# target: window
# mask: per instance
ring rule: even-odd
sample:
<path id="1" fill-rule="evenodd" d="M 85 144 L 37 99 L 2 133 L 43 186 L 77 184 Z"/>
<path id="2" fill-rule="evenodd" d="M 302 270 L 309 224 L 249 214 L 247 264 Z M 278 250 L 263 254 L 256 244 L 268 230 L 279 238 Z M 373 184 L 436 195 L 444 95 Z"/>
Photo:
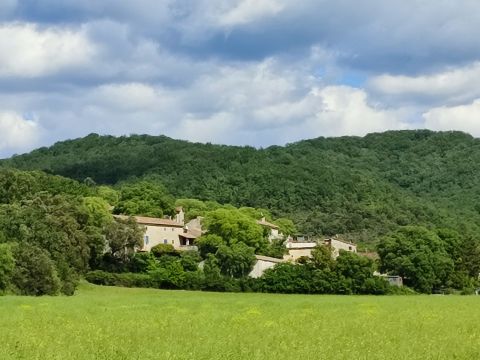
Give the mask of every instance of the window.
<path id="1" fill-rule="evenodd" d="M 349 247 L 349 251 L 352 251 L 352 247 L 350 245 Z"/>
<path id="2" fill-rule="evenodd" d="M 145 235 L 144 237 L 144 241 L 145 245 L 148 245 L 149 243 L 149 236 Z"/>
<path id="3" fill-rule="evenodd" d="M 171 228 L 171 231 L 174 231 L 174 228 Z"/>
<path id="4" fill-rule="evenodd" d="M 168 244 L 168 240 L 166 239 L 164 239 L 164 244 Z"/>

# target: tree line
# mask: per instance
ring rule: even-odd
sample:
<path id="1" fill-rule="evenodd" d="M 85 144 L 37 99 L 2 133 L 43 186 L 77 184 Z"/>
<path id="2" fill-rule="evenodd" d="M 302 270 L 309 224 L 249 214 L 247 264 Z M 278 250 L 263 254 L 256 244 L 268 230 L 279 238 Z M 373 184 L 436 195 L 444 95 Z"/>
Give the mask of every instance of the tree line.
<path id="1" fill-rule="evenodd" d="M 73 294 L 80 278 L 85 277 L 99 283 L 134 284 L 166 288 L 184 288 L 218 290 L 320 293 L 387 293 L 392 291 L 381 278 L 373 277 L 374 270 L 403 277 L 406 285 L 415 291 L 425 293 L 460 290 L 470 294 L 478 285 L 478 275 L 480 271 L 480 242 L 476 233 L 466 228 L 462 232 L 454 228 L 416 225 L 399 226 L 378 237 L 376 245 L 380 259 L 376 262 L 354 254 L 342 254 L 335 262 L 321 256 L 321 249 L 310 259 L 301 259 L 297 264 L 281 264 L 270 270 L 259 280 L 248 279 L 248 275 L 255 261 L 255 254 L 281 258 L 286 250 L 281 241 L 268 242 L 268 229 L 257 224 L 256 220 L 262 217 L 277 224 L 285 235 L 294 234 L 299 230 L 289 218 L 276 218 L 275 213 L 266 208 L 240 207 L 211 200 L 206 201 L 189 198 L 175 199 L 158 175 L 121 182 L 114 186 L 98 185 L 89 178 L 82 182 L 38 171 L 23 171 L 0 168 L 0 292 L 30 295 L 57 294 Z M 177 205 L 185 208 L 187 220 L 202 216 L 207 233 L 197 239 L 198 252 L 178 254 L 172 249 L 159 247 L 150 254 L 141 254 L 136 252 L 143 244 L 143 229 L 131 218 L 125 220 L 115 219 L 112 214 L 159 216 L 172 215 Z"/>
<path id="2" fill-rule="evenodd" d="M 418 131 L 395 131 L 358 137 L 322 138 L 302 141 L 284 146 L 272 146 L 265 149 L 194 143 L 176 140 L 163 136 L 138 135 L 119 137 L 91 135 L 81 139 L 61 142 L 49 148 L 41 148 L 30 153 L 2 161 L 1 165 L 27 170 L 36 169 L 82 181 L 86 179 L 99 184 L 116 185 L 123 182 L 134 182 L 155 176 L 175 198 L 192 198 L 224 204 L 269 209 L 275 217 L 292 218 L 300 232 L 312 235 L 326 235 L 343 234 L 373 247 L 380 237 L 401 226 L 414 225 L 430 228 L 450 228 L 463 233 L 476 234 L 480 233 L 480 140 L 459 132 Z M 124 211 L 143 211 L 142 207 L 135 209 L 126 201 Z"/>

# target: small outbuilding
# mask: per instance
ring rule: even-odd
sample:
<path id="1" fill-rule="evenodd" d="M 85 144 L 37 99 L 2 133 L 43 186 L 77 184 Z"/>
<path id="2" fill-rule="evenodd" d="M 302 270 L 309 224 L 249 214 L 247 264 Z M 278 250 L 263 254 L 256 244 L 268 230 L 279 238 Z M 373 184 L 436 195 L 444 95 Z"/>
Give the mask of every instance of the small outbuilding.
<path id="1" fill-rule="evenodd" d="M 256 259 L 256 262 L 252 270 L 249 275 L 250 277 L 254 278 L 258 278 L 262 276 L 265 271 L 266 270 L 272 268 L 278 264 L 284 262 L 284 260 L 276 258 L 259 255 L 255 255 Z"/>

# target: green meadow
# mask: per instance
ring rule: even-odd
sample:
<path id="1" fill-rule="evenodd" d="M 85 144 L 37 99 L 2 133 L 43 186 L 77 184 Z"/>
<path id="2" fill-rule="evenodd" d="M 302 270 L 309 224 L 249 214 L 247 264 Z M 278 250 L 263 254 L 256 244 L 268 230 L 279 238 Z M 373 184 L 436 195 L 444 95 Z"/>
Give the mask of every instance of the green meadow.
<path id="1" fill-rule="evenodd" d="M 442 296 L 324 296 L 194 292 L 104 287 L 83 284 L 74 297 L 0 297 L 0 359 L 254 359 L 480 359 L 480 297 Z"/>

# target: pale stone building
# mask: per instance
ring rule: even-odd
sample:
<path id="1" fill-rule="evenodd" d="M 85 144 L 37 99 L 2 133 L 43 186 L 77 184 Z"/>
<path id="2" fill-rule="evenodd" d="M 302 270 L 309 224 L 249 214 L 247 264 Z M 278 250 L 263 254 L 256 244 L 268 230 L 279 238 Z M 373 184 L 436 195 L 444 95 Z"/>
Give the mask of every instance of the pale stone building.
<path id="1" fill-rule="evenodd" d="M 288 261 L 296 261 L 302 257 L 311 257 L 312 250 L 318 245 L 317 242 L 307 242 L 287 241 L 286 246 L 288 253 L 284 255 L 284 259 Z"/>
<path id="2" fill-rule="evenodd" d="M 267 221 L 266 221 L 265 217 L 261 218 L 263 219 L 257 220 L 257 224 L 261 225 L 263 227 L 267 228 L 271 231 L 270 232 L 268 240 L 271 242 L 275 240 L 282 239 L 284 236 L 280 231 L 278 226 L 274 224 Z"/>
<path id="3" fill-rule="evenodd" d="M 139 251 L 150 251 L 155 246 L 159 244 L 169 244 L 178 250 L 188 250 L 195 249 L 194 244 L 195 239 L 199 236 L 197 234 L 188 230 L 188 228 L 184 224 L 184 213 L 182 208 L 177 208 L 175 219 L 165 218 L 157 218 L 138 216 L 133 216 L 137 223 L 145 228 L 144 239 L 144 247 Z M 125 219 L 127 216 L 118 215 L 117 218 Z"/>
<path id="4" fill-rule="evenodd" d="M 332 257 L 336 259 L 339 255 L 340 250 L 343 250 L 351 252 L 357 253 L 357 249 L 356 245 L 350 242 L 343 240 L 341 240 L 335 237 L 336 238 L 330 238 L 323 240 L 323 244 L 330 247 L 332 251 Z"/>
<path id="5" fill-rule="evenodd" d="M 258 278 L 262 276 L 265 271 L 266 270 L 272 268 L 278 264 L 284 262 L 284 260 L 271 257 L 263 256 L 259 255 L 255 255 L 256 259 L 256 262 L 252 270 L 249 275 L 250 277 L 254 278 Z"/>
<path id="6" fill-rule="evenodd" d="M 307 241 L 308 237 L 302 237 L 298 236 L 295 238 L 299 240 L 292 240 L 287 241 L 286 246 L 288 250 L 288 254 L 284 255 L 284 260 L 295 261 L 302 257 L 311 257 L 312 251 L 316 246 L 320 244 L 331 248 L 332 256 L 335 260 L 339 255 L 340 250 L 343 250 L 357 253 L 357 247 L 353 243 L 335 238 L 324 239 L 323 241 L 318 241 L 308 240 Z M 299 241 L 301 238 L 304 241 Z"/>

